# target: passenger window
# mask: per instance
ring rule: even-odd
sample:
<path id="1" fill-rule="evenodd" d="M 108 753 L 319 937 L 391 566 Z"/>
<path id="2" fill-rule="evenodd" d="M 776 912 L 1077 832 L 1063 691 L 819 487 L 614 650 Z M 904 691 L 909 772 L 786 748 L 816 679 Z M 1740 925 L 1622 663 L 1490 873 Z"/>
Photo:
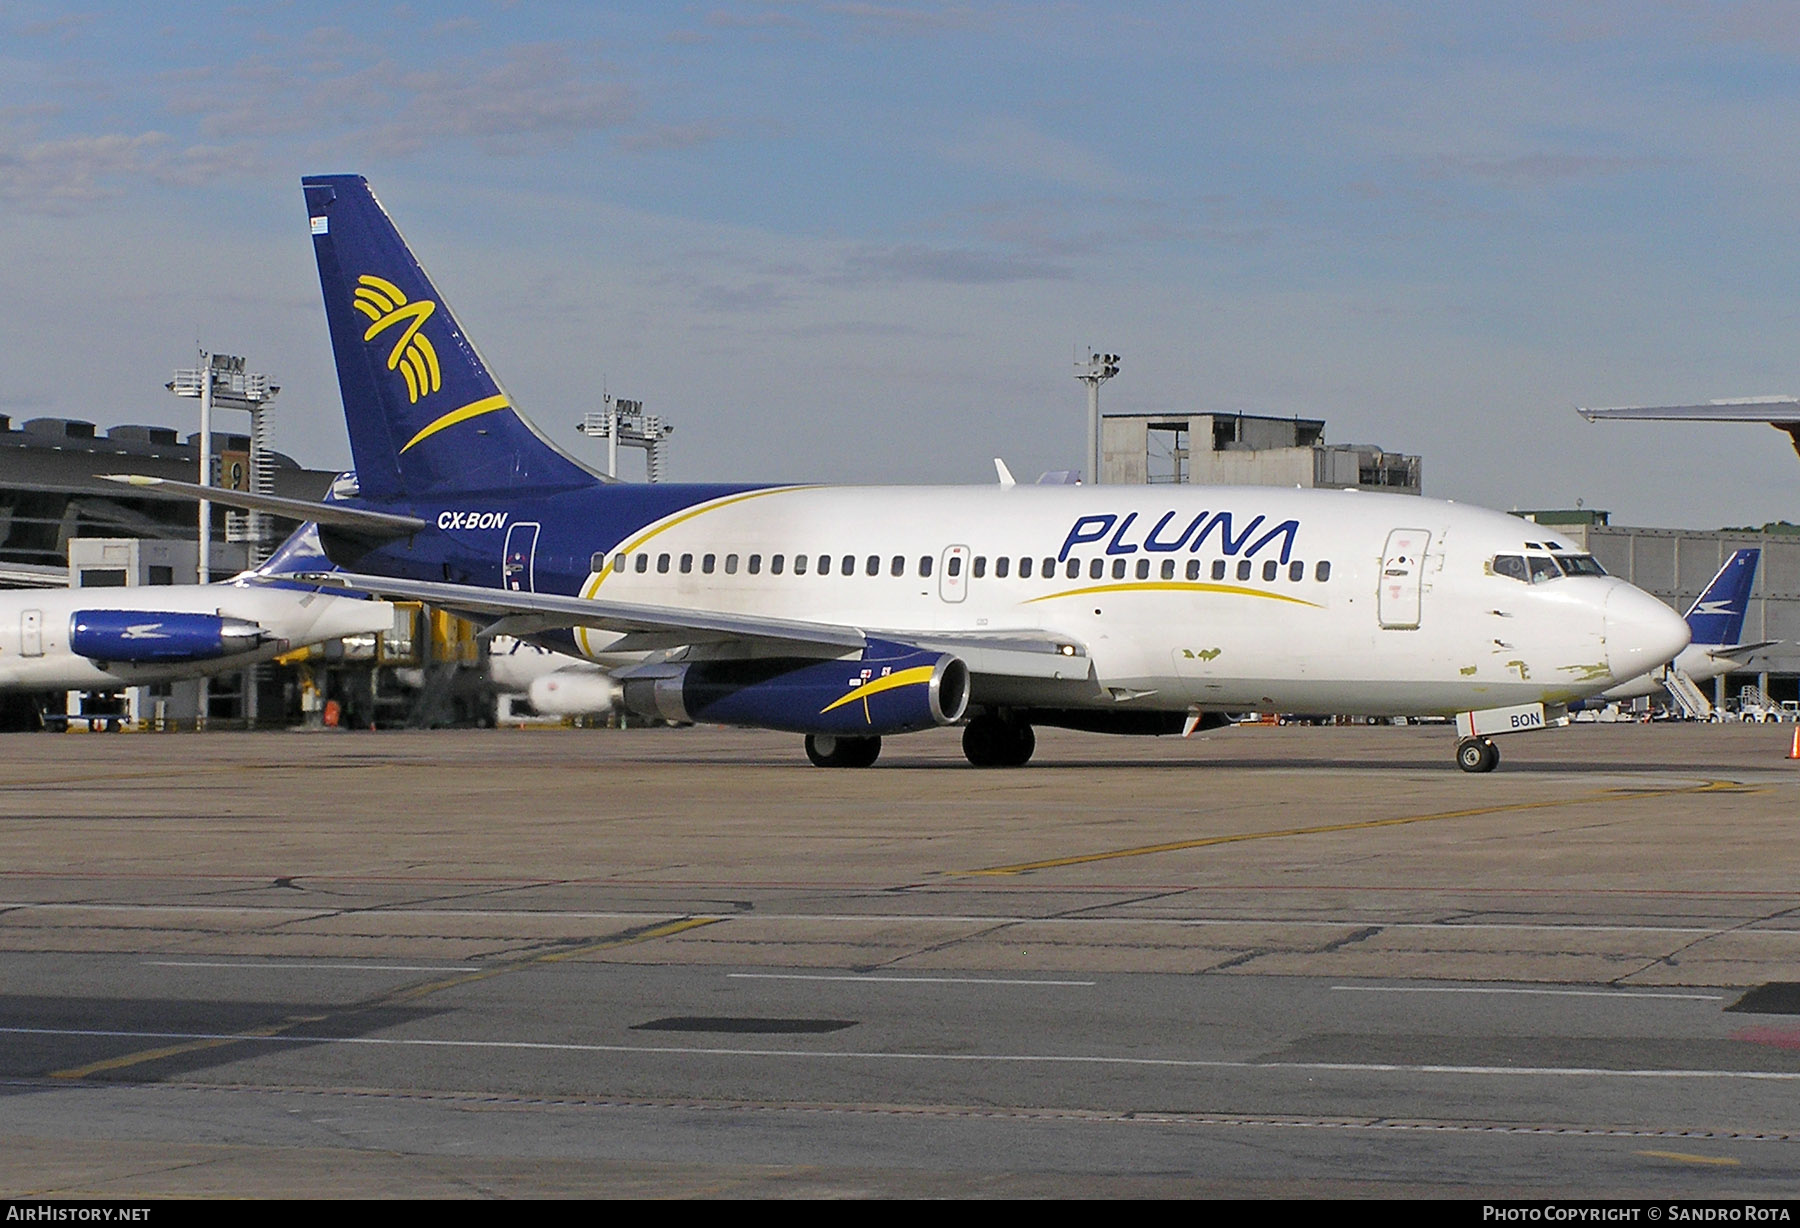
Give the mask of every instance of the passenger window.
<path id="1" fill-rule="evenodd" d="M 1330 579 L 1331 569 L 1331 564 L 1327 561 L 1319 561 L 1315 567 L 1315 579 L 1319 582 L 1325 582 Z"/>
<path id="2" fill-rule="evenodd" d="M 1214 581 L 1220 581 L 1224 579 L 1226 575 L 1226 565 L 1223 559 L 1218 559 L 1213 562 L 1211 572 L 1211 576 Z"/>
<path id="3" fill-rule="evenodd" d="M 796 556 L 794 562 L 794 575 L 805 575 L 808 570 L 809 557 L 803 554 Z"/>
<path id="4" fill-rule="evenodd" d="M 1018 576 L 1022 579 L 1031 579 L 1033 572 L 1033 559 L 1028 556 L 1019 559 Z"/>
<path id="5" fill-rule="evenodd" d="M 628 556 L 624 553 L 619 553 L 614 556 L 613 563 L 613 571 L 621 573 L 627 569 Z"/>
<path id="6" fill-rule="evenodd" d="M 1289 564 L 1289 577 L 1290 581 L 1298 582 L 1304 579 L 1305 571 L 1305 567 L 1302 562 L 1296 561 Z"/>
<path id="7" fill-rule="evenodd" d="M 725 573 L 729 575 L 738 573 L 739 556 L 734 553 L 726 555 L 724 567 Z"/>
<path id="8" fill-rule="evenodd" d="M 890 574 L 894 577 L 902 577 L 905 573 L 905 561 L 904 556 L 896 555 L 892 557 L 890 568 Z"/>
<path id="9" fill-rule="evenodd" d="M 1065 571 L 1066 577 L 1070 579 L 1076 579 L 1080 576 L 1081 565 L 1079 560 L 1071 558 L 1067 561 Z"/>
<path id="10" fill-rule="evenodd" d="M 1103 559 L 1097 558 L 1091 561 L 1089 568 L 1089 575 L 1091 579 L 1099 579 L 1103 577 L 1105 564 Z"/>
<path id="11" fill-rule="evenodd" d="M 957 555 L 952 555 L 948 561 L 947 566 L 947 576 L 953 579 L 961 575 L 962 571 L 962 558 Z"/>
<path id="12" fill-rule="evenodd" d="M 1237 579 L 1241 581 L 1250 580 L 1252 569 L 1252 564 L 1248 559 L 1239 561 L 1237 569 Z"/>
<path id="13" fill-rule="evenodd" d="M 865 572 L 869 577 L 878 576 L 880 572 L 880 561 L 879 556 L 871 555 L 867 557 L 865 565 Z"/>
<path id="14" fill-rule="evenodd" d="M 1010 570 L 1010 558 L 1003 556 L 996 558 L 994 565 L 994 574 L 997 579 L 1003 579 L 1008 577 Z"/>
<path id="15" fill-rule="evenodd" d="M 1201 565 L 1198 559 L 1190 559 L 1186 566 L 1185 575 L 1187 580 L 1191 582 L 1198 581 L 1201 574 Z"/>
<path id="16" fill-rule="evenodd" d="M 636 556 L 635 563 L 635 571 L 641 574 L 647 571 L 648 565 L 648 555 L 641 553 Z"/>
<path id="17" fill-rule="evenodd" d="M 1054 577 L 1056 568 L 1054 558 L 1045 558 L 1040 569 L 1040 575 L 1044 578 L 1049 579 Z"/>
<path id="18" fill-rule="evenodd" d="M 842 557 L 839 572 L 842 576 L 849 577 L 855 575 L 855 558 L 851 555 L 846 555 Z"/>
<path id="19" fill-rule="evenodd" d="M 703 574 L 711 575 L 715 572 L 717 561 L 717 555 L 709 553 L 703 556 L 701 563 L 701 569 Z"/>
<path id="20" fill-rule="evenodd" d="M 1171 558 L 1166 558 L 1162 561 L 1160 574 L 1162 579 L 1166 581 L 1175 579 L 1176 569 L 1175 560 Z"/>
<path id="21" fill-rule="evenodd" d="M 751 554 L 747 560 L 747 572 L 752 575 L 760 574 L 762 566 L 762 556 L 759 554 Z"/>
<path id="22" fill-rule="evenodd" d="M 679 571 L 683 574 L 691 574 L 693 567 L 693 555 L 690 553 L 685 553 L 680 556 Z"/>
<path id="23" fill-rule="evenodd" d="M 822 555 L 818 557 L 817 574 L 821 576 L 828 576 L 831 572 L 831 556 L 827 555 Z"/>
<path id="24" fill-rule="evenodd" d="M 1274 560 L 1266 560 L 1263 569 L 1263 580 L 1266 582 L 1273 582 L 1277 577 L 1279 564 Z"/>
<path id="25" fill-rule="evenodd" d="M 656 569 L 659 574 L 665 574 L 670 570 L 671 556 L 666 553 L 658 555 Z"/>
<path id="26" fill-rule="evenodd" d="M 785 556 L 780 554 L 771 557 L 770 566 L 771 575 L 779 575 L 783 573 L 785 568 Z"/>
<path id="27" fill-rule="evenodd" d="M 933 561 L 932 556 L 921 556 L 919 562 L 919 574 L 921 578 L 929 578 L 933 570 Z"/>
<path id="28" fill-rule="evenodd" d="M 1122 559 L 1114 559 L 1112 567 L 1112 576 L 1116 579 L 1121 579 L 1125 577 L 1127 565 L 1126 560 Z"/>
<path id="29" fill-rule="evenodd" d="M 604 552 L 597 552 L 592 555 L 590 562 L 590 572 L 598 572 L 604 570 L 606 563 L 606 556 Z"/>
<path id="30" fill-rule="evenodd" d="M 985 556 L 977 556 L 973 561 L 972 574 L 973 578 L 982 578 L 986 575 L 987 567 L 987 560 Z"/>

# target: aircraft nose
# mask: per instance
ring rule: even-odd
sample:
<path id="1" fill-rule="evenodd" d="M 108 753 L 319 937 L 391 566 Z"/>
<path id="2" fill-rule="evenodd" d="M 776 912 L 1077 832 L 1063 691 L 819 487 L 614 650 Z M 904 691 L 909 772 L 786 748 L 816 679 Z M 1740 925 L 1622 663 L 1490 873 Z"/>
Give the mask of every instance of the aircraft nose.
<path id="1" fill-rule="evenodd" d="M 1686 621 L 1656 598 L 1621 581 L 1608 596 L 1604 605 L 1604 621 L 1609 671 L 1616 680 L 1635 678 L 1671 660 L 1690 642 L 1690 630 Z"/>

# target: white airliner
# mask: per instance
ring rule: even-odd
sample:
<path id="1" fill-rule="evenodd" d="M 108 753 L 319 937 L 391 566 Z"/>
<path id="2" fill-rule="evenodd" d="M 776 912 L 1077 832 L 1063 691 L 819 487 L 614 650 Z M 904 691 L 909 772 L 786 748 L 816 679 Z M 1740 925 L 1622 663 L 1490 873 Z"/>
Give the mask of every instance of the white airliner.
<path id="1" fill-rule="evenodd" d="M 392 628 L 393 608 L 389 603 L 356 598 L 283 579 L 298 570 L 314 571 L 327 562 L 317 552 L 316 537 L 309 528 L 298 533 L 260 569 L 216 584 L 101 588 L 59 588 L 0 592 L 0 689 L 104 691 L 201 677 L 240 669 L 305 645 Z"/>
<path id="2" fill-rule="evenodd" d="M 629 485 L 605 481 L 554 447 L 513 407 L 359 175 L 303 180 L 356 471 L 332 502 L 307 506 L 341 575 L 308 578 L 423 600 L 491 622 L 491 629 L 609 664 L 624 708 L 671 719 L 770 728 L 804 735 L 809 758 L 823 766 L 868 766 L 887 735 L 963 723 L 965 755 L 978 766 L 1020 765 L 1032 756 L 1035 725 L 1142 734 L 1193 731 L 1245 710 L 1458 716 L 1457 763 L 1484 772 L 1499 760 L 1492 734 L 1543 728 L 1567 704 L 1655 668 L 1688 643 L 1688 626 L 1670 610 L 1531 523 L 1496 512 L 1407 496 L 1275 488 L 1038 486 L 891 488 Z M 290 512 L 260 497 L 212 491 L 215 501 Z"/>

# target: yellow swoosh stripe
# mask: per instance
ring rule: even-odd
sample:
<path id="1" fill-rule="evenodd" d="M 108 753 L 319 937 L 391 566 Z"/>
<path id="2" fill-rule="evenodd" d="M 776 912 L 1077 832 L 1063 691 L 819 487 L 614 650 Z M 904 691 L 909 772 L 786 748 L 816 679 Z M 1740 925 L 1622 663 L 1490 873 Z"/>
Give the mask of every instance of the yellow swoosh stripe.
<path id="1" fill-rule="evenodd" d="M 1201 582 L 1161 581 L 1147 581 L 1107 584 L 1062 591 L 1029 599 L 1021 604 L 1027 604 L 1069 597 L 1113 592 L 1148 591 L 1205 592 L 1248 596 L 1302 605 L 1314 608 L 1322 608 L 1318 604 L 1298 598 L 1247 587 Z"/>
<path id="2" fill-rule="evenodd" d="M 870 680 L 852 688 L 846 695 L 821 709 L 821 715 L 840 707 L 871 695 L 905 686 L 928 683 L 934 671 L 934 666 L 918 666 L 879 678 Z"/>
<path id="3" fill-rule="evenodd" d="M 664 532 L 705 513 L 755 498 L 810 488 L 803 486 L 786 486 L 747 492 L 703 504 L 672 517 L 647 529 L 631 540 L 616 547 L 602 570 L 593 574 L 580 591 L 583 598 L 592 599 L 603 582 L 614 573 L 613 560 L 618 554 L 632 554 L 653 538 Z M 592 656 L 587 627 L 576 627 L 573 633 L 584 653 Z"/>
<path id="4" fill-rule="evenodd" d="M 442 415 L 415 434 L 399 451 L 403 453 L 430 436 L 444 429 L 470 419 L 510 407 L 506 395 L 495 395 L 472 403 Z"/>

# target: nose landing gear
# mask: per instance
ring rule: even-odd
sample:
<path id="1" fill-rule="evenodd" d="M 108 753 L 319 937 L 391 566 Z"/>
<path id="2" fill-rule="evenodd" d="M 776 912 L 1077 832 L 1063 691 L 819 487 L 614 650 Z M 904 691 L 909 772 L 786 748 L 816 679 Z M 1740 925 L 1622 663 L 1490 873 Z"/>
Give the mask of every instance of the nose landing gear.
<path id="1" fill-rule="evenodd" d="M 1464 772 L 1477 773 L 1491 772 L 1497 767 L 1500 757 L 1498 748 L 1492 740 L 1484 737 L 1465 737 L 1456 744 L 1456 763 Z"/>

